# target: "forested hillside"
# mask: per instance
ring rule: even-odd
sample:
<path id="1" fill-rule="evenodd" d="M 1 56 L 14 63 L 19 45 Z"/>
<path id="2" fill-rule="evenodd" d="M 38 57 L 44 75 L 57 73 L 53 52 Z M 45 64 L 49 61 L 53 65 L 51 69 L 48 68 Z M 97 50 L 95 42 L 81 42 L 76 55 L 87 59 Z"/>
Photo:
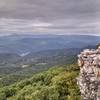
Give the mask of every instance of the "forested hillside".
<path id="1" fill-rule="evenodd" d="M 15 36 L 16 37 L 6 37 L 7 42 L 6 40 L 4 42 L 5 36 L 3 40 L 1 36 L 0 44 L 1 42 L 0 55 L 0 100 L 81 100 L 80 93 L 79 89 L 76 83 L 76 77 L 78 76 L 79 70 L 79 69 L 76 63 L 77 61 L 77 54 L 78 54 L 85 48 L 95 48 L 94 43 L 93 45 L 91 41 L 94 40 L 93 43 L 100 41 L 99 37 L 90 37 L 89 41 L 88 36 L 81 37 L 81 36 L 76 37 L 72 36 L 66 36 L 68 37 L 63 36 L 59 37 L 60 36 L 50 37 L 35 37 L 31 38 L 22 37 L 19 38 Z M 86 42 L 83 42 L 85 38 Z M 7 49 L 3 48 L 7 46 Z M 47 47 L 45 48 L 41 49 L 43 47 Z M 30 43 L 30 48 L 29 46 Z M 37 49 L 35 48 L 38 47 Z M 6 50 L 8 51 L 3 51 Z"/>
<path id="2" fill-rule="evenodd" d="M 37 74 L 34 74 L 31 78 L 27 79 L 24 80 L 11 85 L 0 88 L 0 100 L 81 100 L 80 95 L 79 89 L 76 83 L 76 78 L 79 72 L 79 67 L 78 69 L 77 65 L 73 64 L 73 65 L 56 66 L 55 67 L 50 69 L 47 71 L 42 72 Z"/>
<path id="3" fill-rule="evenodd" d="M 52 67 L 56 65 L 58 65 L 71 64 L 76 62 L 76 57 L 77 53 L 81 50 L 76 48 L 77 49 L 68 49 L 52 50 L 44 51 L 36 53 L 31 53 L 31 54 L 21 58 L 15 59 L 15 56 L 10 56 L 10 60 L 8 54 L 4 54 L 8 57 L 5 58 L 5 56 L 0 55 L 0 62 L 1 60 L 0 67 L 0 87 L 9 85 L 19 81 L 30 77 L 35 73 L 47 70 Z"/>

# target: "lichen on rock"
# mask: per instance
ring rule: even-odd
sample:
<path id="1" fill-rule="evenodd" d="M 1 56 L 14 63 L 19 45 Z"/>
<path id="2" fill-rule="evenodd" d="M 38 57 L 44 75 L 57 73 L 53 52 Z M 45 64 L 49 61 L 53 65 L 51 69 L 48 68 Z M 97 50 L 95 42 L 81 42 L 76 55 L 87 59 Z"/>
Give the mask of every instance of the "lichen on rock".
<path id="1" fill-rule="evenodd" d="M 99 47 L 98 45 L 96 50 L 93 49 L 89 50 L 91 49 L 86 49 L 78 55 L 78 64 L 80 68 L 80 72 L 78 77 L 77 78 L 77 83 L 79 86 L 82 98 L 84 99 L 82 100 L 100 100 L 100 45 Z"/>

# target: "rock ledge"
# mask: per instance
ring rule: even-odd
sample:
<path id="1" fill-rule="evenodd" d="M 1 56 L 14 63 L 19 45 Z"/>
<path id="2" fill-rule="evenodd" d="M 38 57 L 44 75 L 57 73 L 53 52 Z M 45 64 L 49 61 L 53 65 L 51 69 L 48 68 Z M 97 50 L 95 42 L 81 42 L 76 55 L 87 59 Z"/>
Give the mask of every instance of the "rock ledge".
<path id="1" fill-rule="evenodd" d="M 78 64 L 80 68 L 80 73 L 78 78 L 77 79 L 77 83 L 79 86 L 82 98 L 84 99 L 82 100 L 100 100 L 100 46 L 98 46 L 96 50 L 93 49 L 89 50 L 91 49 L 86 49 L 78 55 Z"/>

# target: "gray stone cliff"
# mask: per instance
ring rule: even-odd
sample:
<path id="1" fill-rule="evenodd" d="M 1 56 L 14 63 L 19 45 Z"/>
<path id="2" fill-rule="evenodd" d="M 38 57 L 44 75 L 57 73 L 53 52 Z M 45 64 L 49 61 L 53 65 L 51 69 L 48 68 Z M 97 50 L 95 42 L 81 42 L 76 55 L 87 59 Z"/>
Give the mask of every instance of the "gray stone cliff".
<path id="1" fill-rule="evenodd" d="M 80 68 L 80 72 L 78 77 L 77 79 L 77 83 L 79 86 L 82 98 L 84 99 L 82 100 L 100 100 L 100 46 L 97 46 L 99 47 L 95 50 L 93 49 L 89 50 L 91 49 L 86 49 L 78 55 L 78 64 Z"/>

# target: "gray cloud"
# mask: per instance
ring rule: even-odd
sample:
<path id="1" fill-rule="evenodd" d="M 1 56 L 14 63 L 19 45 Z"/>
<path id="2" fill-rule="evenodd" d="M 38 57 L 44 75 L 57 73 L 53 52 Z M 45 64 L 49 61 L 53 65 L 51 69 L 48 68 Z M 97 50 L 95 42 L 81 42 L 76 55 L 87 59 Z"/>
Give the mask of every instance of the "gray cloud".
<path id="1" fill-rule="evenodd" d="M 68 34 L 100 34 L 100 1 L 98 0 L 57 0 L 0 0 L 0 33 L 6 34 L 7 32 L 12 33 L 12 32 L 19 33 L 56 33 L 61 34 L 59 33 Z"/>

